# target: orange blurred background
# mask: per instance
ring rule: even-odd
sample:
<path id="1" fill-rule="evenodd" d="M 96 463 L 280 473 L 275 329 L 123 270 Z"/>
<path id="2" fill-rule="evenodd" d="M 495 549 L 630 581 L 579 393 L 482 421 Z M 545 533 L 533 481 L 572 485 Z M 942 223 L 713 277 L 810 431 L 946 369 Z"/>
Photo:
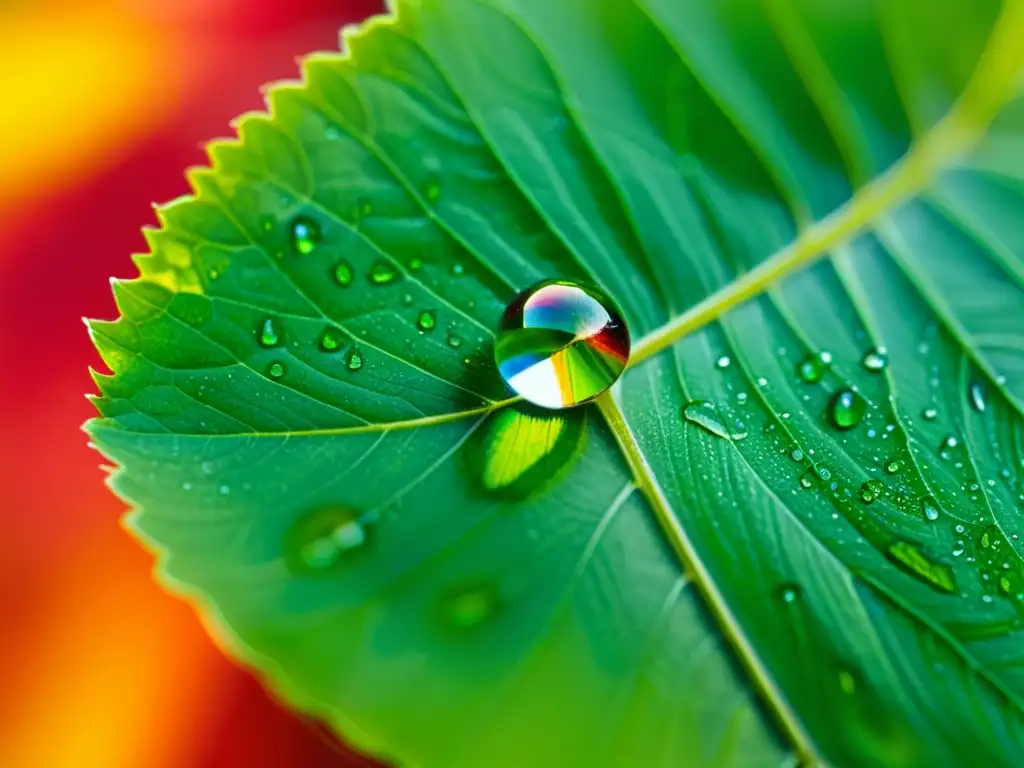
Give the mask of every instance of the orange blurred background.
<path id="1" fill-rule="evenodd" d="M 336 49 L 338 28 L 379 9 L 380 0 L 0 0 L 0 359 L 6 372 L 0 380 L 0 761 L 2 768 L 186 768 L 368 766 L 372 763 L 346 752 L 315 725 L 285 711 L 265 693 L 254 678 L 219 655 L 188 606 L 162 593 L 150 578 L 151 560 L 118 526 L 123 505 L 104 488 L 99 456 L 88 449 L 79 425 L 92 414 L 83 394 L 93 390 L 86 367 L 99 363 L 79 318 L 114 315 L 107 277 L 134 275 L 129 254 L 145 250 L 139 227 L 156 222 L 149 205 L 187 192 L 182 170 L 203 162 L 202 141 L 229 134 L 229 119 L 263 104 L 257 87 L 270 80 L 297 76 L 295 57 L 314 49 Z"/>

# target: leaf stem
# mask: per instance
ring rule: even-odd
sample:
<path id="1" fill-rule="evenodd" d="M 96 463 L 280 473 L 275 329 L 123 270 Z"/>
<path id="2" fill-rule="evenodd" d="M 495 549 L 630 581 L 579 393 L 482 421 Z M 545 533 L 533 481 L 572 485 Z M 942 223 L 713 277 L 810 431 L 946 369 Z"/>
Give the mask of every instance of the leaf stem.
<path id="1" fill-rule="evenodd" d="M 1002 106 L 1019 91 L 1024 68 L 1024 0 L 1008 0 L 992 31 L 988 44 L 971 79 L 950 111 L 889 170 L 857 191 L 850 200 L 827 216 L 804 229 L 796 239 L 753 269 L 664 325 L 640 339 L 634 348 L 629 365 L 636 365 L 657 354 L 686 335 L 701 328 L 741 303 L 760 294 L 773 284 L 825 256 L 828 250 L 854 236 L 925 188 L 936 175 L 973 147 Z"/>
<path id="2" fill-rule="evenodd" d="M 812 740 L 782 691 L 774 680 L 735 616 L 671 507 L 622 412 L 613 394 L 615 388 L 602 394 L 594 401 L 612 432 L 633 475 L 635 484 L 647 499 L 658 523 L 686 573 L 698 588 L 727 641 L 748 671 L 755 686 L 767 702 L 794 746 L 801 765 L 819 765 L 823 763 Z"/>

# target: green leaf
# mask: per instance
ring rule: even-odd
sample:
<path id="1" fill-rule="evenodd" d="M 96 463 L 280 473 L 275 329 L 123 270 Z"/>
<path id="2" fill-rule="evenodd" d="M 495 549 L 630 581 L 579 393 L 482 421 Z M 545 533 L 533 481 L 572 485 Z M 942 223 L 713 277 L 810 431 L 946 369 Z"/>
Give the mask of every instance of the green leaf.
<path id="1" fill-rule="evenodd" d="M 96 445 L 118 465 L 110 485 L 135 507 L 128 526 L 157 553 L 164 583 L 195 600 L 219 640 L 293 705 L 323 718 L 357 746 L 406 766 L 505 768 L 827 764 L 906 766 L 1014 765 L 1024 742 L 1024 237 L 1024 104 L 1017 91 L 1024 69 L 1024 4 L 1016 0 L 813 3 L 809 0 L 412 0 L 346 36 L 347 53 L 309 56 L 302 81 L 270 90 L 270 114 L 243 117 L 238 140 L 211 145 L 212 169 L 191 172 L 194 195 L 163 208 L 135 280 L 114 283 L 120 319 L 89 324 L 111 375 L 96 374 L 100 417 L 87 426 Z M 493 363 L 494 327 L 507 302 L 530 283 L 553 277 L 595 282 L 622 306 L 635 339 L 630 368 L 614 392 L 579 410 L 547 415 L 509 400 Z"/>

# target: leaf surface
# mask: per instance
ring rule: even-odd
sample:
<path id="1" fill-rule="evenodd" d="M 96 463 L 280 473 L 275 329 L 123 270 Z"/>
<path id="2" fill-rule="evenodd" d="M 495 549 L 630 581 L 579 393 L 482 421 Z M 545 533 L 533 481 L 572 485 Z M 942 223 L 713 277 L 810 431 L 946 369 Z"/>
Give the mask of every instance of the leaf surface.
<path id="1" fill-rule="evenodd" d="M 129 526 L 158 553 L 167 584 L 197 600 L 225 645 L 296 706 L 321 716 L 364 749 L 413 766 L 667 766 L 1012 764 L 1024 739 L 1024 543 L 1024 344 L 1024 231 L 1022 201 L 1021 3 L 846 3 L 842 8 L 792 0 L 708 2 L 582 0 L 423 0 L 347 36 L 347 55 L 315 54 L 304 62 L 304 81 L 270 91 L 271 114 L 243 118 L 238 140 L 211 146 L 212 169 L 192 172 L 193 195 L 163 208 L 136 280 L 115 283 L 120 319 L 90 327 L 112 376 L 99 375 L 92 440 L 119 465 L 111 485 L 136 507 Z M 517 291 L 550 276 L 596 283 L 617 299 L 638 344 L 615 398 L 558 415 L 510 402 L 491 360 L 497 317 Z"/>

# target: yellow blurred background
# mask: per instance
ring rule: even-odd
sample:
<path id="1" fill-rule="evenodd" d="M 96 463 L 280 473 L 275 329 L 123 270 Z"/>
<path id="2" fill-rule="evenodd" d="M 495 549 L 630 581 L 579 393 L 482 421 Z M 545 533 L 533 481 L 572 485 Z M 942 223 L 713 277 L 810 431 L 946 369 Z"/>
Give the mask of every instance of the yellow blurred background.
<path id="1" fill-rule="evenodd" d="M 187 192 L 183 168 L 203 162 L 202 142 L 229 133 L 228 122 L 235 114 L 261 106 L 258 88 L 264 81 L 296 76 L 295 57 L 315 49 L 335 49 L 339 27 L 380 9 L 369 0 L 0 0 L 0 359 L 5 369 L 0 381 L 0 678 L 0 767 L 5 768 L 138 768 L 303 766 L 370 766 L 333 741 L 320 727 L 280 708 L 250 675 L 219 655 L 188 606 L 162 593 L 150 578 L 151 560 L 118 526 L 123 505 L 104 488 L 99 456 L 89 449 L 79 425 L 92 414 L 84 395 L 92 389 L 86 367 L 98 363 L 80 319 L 84 316 L 110 318 L 114 313 L 107 278 L 133 275 L 129 254 L 145 249 L 139 227 L 156 222 L 149 205 Z"/>

